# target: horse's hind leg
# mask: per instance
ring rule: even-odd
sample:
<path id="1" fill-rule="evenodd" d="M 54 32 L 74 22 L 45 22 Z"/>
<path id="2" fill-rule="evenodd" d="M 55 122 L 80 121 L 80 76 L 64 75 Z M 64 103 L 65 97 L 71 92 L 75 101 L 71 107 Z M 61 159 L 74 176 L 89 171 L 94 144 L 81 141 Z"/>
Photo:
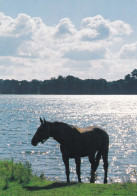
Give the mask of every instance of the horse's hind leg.
<path id="1" fill-rule="evenodd" d="M 79 183 L 81 183 L 81 176 L 80 178 L 81 173 L 80 169 L 81 163 L 80 157 L 76 158 L 75 159 L 76 167 L 76 171 L 78 178 Z"/>
<path id="2" fill-rule="evenodd" d="M 95 153 L 89 156 L 89 160 L 91 164 L 91 177 L 90 182 L 93 183 L 95 182 L 95 178 L 96 164 L 95 157 Z"/>
<path id="3" fill-rule="evenodd" d="M 103 167 L 104 165 L 104 184 L 108 183 L 107 182 L 108 166 L 108 150 L 106 151 L 103 153 L 102 152 L 102 156 L 104 164 Z"/>

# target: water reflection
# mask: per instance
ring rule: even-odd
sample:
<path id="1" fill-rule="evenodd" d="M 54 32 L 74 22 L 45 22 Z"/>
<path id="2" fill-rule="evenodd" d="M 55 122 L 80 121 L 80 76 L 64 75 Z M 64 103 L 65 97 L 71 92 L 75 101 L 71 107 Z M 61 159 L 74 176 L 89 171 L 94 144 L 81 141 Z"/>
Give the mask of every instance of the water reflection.
<path id="1" fill-rule="evenodd" d="M 0 143 L 0 159 L 13 157 L 17 161 L 30 161 L 33 169 L 37 175 L 44 173 L 46 177 L 52 180 L 66 180 L 64 164 L 63 164 L 58 143 L 52 139 L 49 139 L 44 145 L 40 144 L 36 147 L 31 146 L 30 142 L 32 137 L 36 130 L 37 126 L 39 126 L 39 117 L 44 117 L 48 120 L 56 121 L 57 120 L 66 122 L 70 124 L 74 124 L 82 127 L 90 125 L 95 125 L 100 126 L 107 130 L 110 136 L 109 169 L 109 182 L 122 182 L 127 180 L 136 181 L 137 161 L 137 126 L 137 96 L 44 96 L 40 95 L 32 96 L 33 95 L 24 96 L 2 95 L 0 98 L 0 136 L 2 139 L 2 143 Z M 88 183 L 90 175 L 90 165 L 87 158 L 82 158 L 82 180 Z M 97 183 L 103 183 L 103 173 L 104 175 L 102 160 L 97 171 Z M 74 160 L 70 160 L 71 176 L 70 174 L 71 180 L 77 181 L 75 169 L 75 164 Z"/>

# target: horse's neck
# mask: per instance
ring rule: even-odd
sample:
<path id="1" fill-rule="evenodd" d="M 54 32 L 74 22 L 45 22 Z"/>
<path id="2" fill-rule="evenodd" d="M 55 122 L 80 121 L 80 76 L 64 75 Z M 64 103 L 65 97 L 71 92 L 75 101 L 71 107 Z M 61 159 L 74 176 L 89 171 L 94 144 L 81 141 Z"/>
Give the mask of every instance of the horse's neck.
<path id="1" fill-rule="evenodd" d="M 54 123 L 53 126 L 51 130 L 51 137 L 52 137 L 58 142 L 61 144 L 63 144 L 65 142 L 66 138 L 66 136 L 64 132 L 64 128 L 63 130 L 61 126 L 60 123 L 57 127 Z"/>

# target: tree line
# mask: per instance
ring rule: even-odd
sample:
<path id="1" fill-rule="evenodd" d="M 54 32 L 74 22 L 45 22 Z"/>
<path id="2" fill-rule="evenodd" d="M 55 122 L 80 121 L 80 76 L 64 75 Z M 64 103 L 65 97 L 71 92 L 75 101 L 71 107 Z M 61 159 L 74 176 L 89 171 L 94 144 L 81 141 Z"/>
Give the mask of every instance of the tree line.
<path id="1" fill-rule="evenodd" d="M 137 94 L 137 69 L 134 69 L 131 73 L 131 74 L 126 75 L 124 79 L 122 79 L 115 81 L 108 82 L 104 79 L 87 79 L 83 80 L 76 77 L 70 75 L 66 77 L 60 76 L 57 77 L 59 78 L 52 78 L 49 80 L 40 81 L 38 80 L 27 81 L 25 80 L 20 81 L 16 80 L 6 80 L 0 79 L 0 94 L 84 94 L 88 95 L 93 94 Z"/>

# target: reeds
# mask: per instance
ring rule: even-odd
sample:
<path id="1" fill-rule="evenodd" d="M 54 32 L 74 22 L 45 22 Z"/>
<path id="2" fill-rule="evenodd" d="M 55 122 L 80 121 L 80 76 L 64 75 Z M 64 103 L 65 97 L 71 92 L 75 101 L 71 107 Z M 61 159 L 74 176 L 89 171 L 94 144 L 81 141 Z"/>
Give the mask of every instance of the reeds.
<path id="1" fill-rule="evenodd" d="M 14 181 L 18 181 L 20 183 L 26 183 L 26 184 L 30 182 L 32 175 L 32 173 L 31 164 L 28 162 L 23 163 L 19 162 L 18 163 L 14 162 L 14 161 L 13 157 L 11 161 L 6 160 L 0 161 L 0 178 L 5 181 L 5 184 L 3 189 L 7 189 L 9 186 L 9 182 Z"/>

